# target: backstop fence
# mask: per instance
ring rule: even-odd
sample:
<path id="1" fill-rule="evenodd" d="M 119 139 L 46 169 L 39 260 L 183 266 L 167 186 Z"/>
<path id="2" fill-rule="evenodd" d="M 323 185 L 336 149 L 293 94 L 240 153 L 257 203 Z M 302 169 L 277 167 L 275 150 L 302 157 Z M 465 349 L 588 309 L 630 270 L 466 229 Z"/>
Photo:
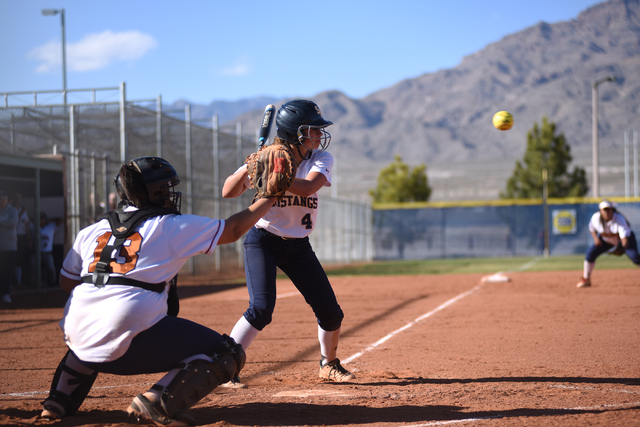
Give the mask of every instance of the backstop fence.
<path id="1" fill-rule="evenodd" d="M 2 94 L 4 101 L 0 108 L 0 158 L 4 155 L 5 173 L 0 172 L 0 184 L 7 191 L 19 189 L 33 219 L 44 208 L 40 200 L 41 192 L 35 190 L 47 185 L 46 179 L 34 179 L 24 158 L 53 158 L 62 163 L 63 194 L 58 195 L 63 200 L 66 230 L 65 243 L 67 251 L 79 230 L 96 221 L 97 216 L 114 207 L 109 196 L 115 191 L 112 181 L 123 161 L 141 156 L 157 156 L 168 160 L 177 170 L 181 179 L 180 189 L 183 193 L 182 212 L 224 219 L 250 205 L 253 193 L 234 199 L 221 198 L 221 189 L 226 177 L 233 173 L 257 147 L 256 131 L 243 132 L 241 124 L 219 126 L 216 116 L 205 120 L 192 119 L 189 105 L 179 111 L 163 111 L 161 98 L 137 101 L 126 100 L 125 84 L 111 88 L 67 91 L 67 104 L 60 104 L 61 91 L 9 93 Z M 310 239 L 321 261 L 325 263 L 346 263 L 373 259 L 371 208 L 369 204 L 330 197 L 329 191 L 322 197 L 316 229 Z M 243 265 L 241 242 L 220 246 L 212 256 L 195 257 L 184 268 L 190 273 L 241 269 Z"/>

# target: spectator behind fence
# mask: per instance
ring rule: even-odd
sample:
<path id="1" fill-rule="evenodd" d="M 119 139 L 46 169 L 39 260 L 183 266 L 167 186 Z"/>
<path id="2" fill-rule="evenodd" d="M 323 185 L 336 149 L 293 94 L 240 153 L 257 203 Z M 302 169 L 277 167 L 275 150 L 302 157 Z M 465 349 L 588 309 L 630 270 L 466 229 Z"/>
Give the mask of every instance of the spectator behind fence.
<path id="1" fill-rule="evenodd" d="M 587 250 L 584 262 L 583 273 L 582 279 L 578 282 L 577 287 L 579 288 L 591 286 L 591 274 L 595 266 L 596 258 L 605 252 L 609 252 L 615 255 L 619 255 L 626 254 L 633 263 L 640 267 L 640 256 L 635 235 L 625 217 L 618 211 L 613 203 L 607 200 L 602 200 L 599 204 L 599 211 L 594 214 L 591 219 L 589 225 L 589 230 L 592 236 L 594 244 Z"/>
<path id="2" fill-rule="evenodd" d="M 15 192 L 11 199 L 11 203 L 14 208 L 18 210 L 18 222 L 16 226 L 17 240 L 17 251 L 14 263 L 14 281 L 17 286 L 20 286 L 24 283 L 29 283 L 31 275 L 30 272 L 30 263 L 33 246 L 32 247 L 30 220 L 26 208 L 22 202 L 22 196 L 20 192 Z"/>
<path id="3" fill-rule="evenodd" d="M 18 210 L 9 204 L 8 194 L 4 191 L 0 189 L 0 293 L 2 303 L 11 303 L 11 286 L 14 266 L 14 262 L 17 250 L 17 239 L 16 226 L 18 222 Z"/>
<path id="4" fill-rule="evenodd" d="M 53 287 L 57 285 L 57 279 L 58 273 L 56 271 L 53 254 L 53 240 L 55 232 L 62 222 L 62 218 L 58 218 L 48 221 L 47 216 L 45 212 L 41 212 L 40 217 L 40 224 L 41 242 L 40 246 L 41 250 L 41 265 L 43 276 L 47 287 Z"/>

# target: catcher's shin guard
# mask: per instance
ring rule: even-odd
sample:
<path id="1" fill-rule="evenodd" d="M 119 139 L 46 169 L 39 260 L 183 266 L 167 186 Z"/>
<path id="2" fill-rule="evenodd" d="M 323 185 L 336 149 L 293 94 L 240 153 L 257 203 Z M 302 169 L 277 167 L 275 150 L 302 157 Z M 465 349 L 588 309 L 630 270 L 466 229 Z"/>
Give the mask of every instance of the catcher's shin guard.
<path id="1" fill-rule="evenodd" d="M 45 401 L 52 401 L 57 403 L 64 408 L 64 413 L 59 416 L 70 416 L 75 414 L 87 396 L 98 374 L 97 370 L 90 374 L 84 374 L 73 369 L 67 365 L 67 360 L 71 355 L 70 349 L 65 355 L 59 364 L 52 381 L 50 394 Z M 67 374 L 66 384 L 61 384 L 63 373 Z M 69 394 L 60 390 L 72 390 Z"/>
<path id="2" fill-rule="evenodd" d="M 161 405 L 168 415 L 175 418 L 194 405 L 211 392 L 218 386 L 231 380 L 244 366 L 246 356 L 241 346 L 237 344 L 229 337 L 225 335 L 224 340 L 216 349 L 215 353 L 210 355 L 213 361 L 198 359 L 179 365 L 180 371 L 166 388 L 155 385 L 151 388 L 161 391 Z"/>

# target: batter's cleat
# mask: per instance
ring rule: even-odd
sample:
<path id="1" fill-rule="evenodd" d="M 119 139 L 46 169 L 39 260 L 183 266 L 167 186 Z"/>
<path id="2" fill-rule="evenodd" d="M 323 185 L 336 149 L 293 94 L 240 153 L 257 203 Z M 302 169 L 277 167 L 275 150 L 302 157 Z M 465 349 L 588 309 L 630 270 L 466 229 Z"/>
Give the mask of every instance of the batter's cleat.
<path id="1" fill-rule="evenodd" d="M 590 279 L 588 279 L 582 278 L 578 283 L 576 286 L 579 288 L 587 287 L 591 286 L 591 282 Z"/>
<path id="2" fill-rule="evenodd" d="M 332 361 L 327 363 L 324 365 L 320 361 L 320 369 L 319 374 L 320 378 L 330 381 L 341 382 L 346 382 L 351 380 L 355 378 L 355 376 L 341 365 L 339 359 L 336 358 Z"/>
<path id="3" fill-rule="evenodd" d="M 221 384 L 221 387 L 229 388 L 234 389 L 242 389 L 247 388 L 247 385 L 241 382 L 240 378 L 237 375 L 232 378 L 232 380 L 226 383 Z"/>
<path id="4" fill-rule="evenodd" d="M 190 425 L 187 421 L 174 418 L 167 414 L 159 401 L 150 401 L 143 394 L 138 394 L 133 400 L 127 411 L 130 416 L 136 416 L 138 423 L 143 422 L 153 424 L 160 427 L 186 427 Z"/>

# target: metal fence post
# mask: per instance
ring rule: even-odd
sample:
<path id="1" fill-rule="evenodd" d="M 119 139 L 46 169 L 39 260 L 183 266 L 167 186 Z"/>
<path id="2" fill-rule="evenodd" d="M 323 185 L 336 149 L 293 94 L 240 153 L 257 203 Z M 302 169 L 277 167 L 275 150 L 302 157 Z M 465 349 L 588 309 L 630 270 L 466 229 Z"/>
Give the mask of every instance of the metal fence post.
<path id="1" fill-rule="evenodd" d="M 156 101 L 156 142 L 157 146 L 156 150 L 157 156 L 162 158 L 162 98 L 159 94 Z"/>
<path id="2" fill-rule="evenodd" d="M 213 176 L 214 198 L 214 218 L 220 219 L 220 196 L 221 192 L 220 185 L 219 150 L 219 126 L 218 115 L 214 115 L 212 118 L 212 129 L 213 145 L 212 149 L 213 159 Z M 214 253 L 214 269 L 219 272 L 221 269 L 221 261 L 220 250 L 216 250 Z"/>
<path id="3" fill-rule="evenodd" d="M 236 126 L 236 150 L 237 160 L 236 164 L 238 165 L 242 164 L 242 123 L 237 121 Z M 244 263 L 243 250 L 241 239 L 239 239 L 235 245 L 238 256 L 237 262 L 238 267 L 243 267 Z M 236 201 L 236 212 L 239 212 L 242 208 L 241 198 L 237 196 Z"/>
<path id="4" fill-rule="evenodd" d="M 125 162 L 127 158 L 126 126 L 126 95 L 125 91 L 126 89 L 125 82 L 121 82 L 120 87 L 120 159 L 121 163 Z"/>
<path id="5" fill-rule="evenodd" d="M 193 184 L 192 161 L 192 152 L 191 129 L 191 113 L 190 104 L 185 105 L 185 153 L 186 159 L 187 191 L 187 214 L 192 214 L 193 210 L 193 199 L 192 188 Z M 192 275 L 195 273 L 195 264 L 192 256 L 188 261 L 188 266 L 189 270 Z"/>

